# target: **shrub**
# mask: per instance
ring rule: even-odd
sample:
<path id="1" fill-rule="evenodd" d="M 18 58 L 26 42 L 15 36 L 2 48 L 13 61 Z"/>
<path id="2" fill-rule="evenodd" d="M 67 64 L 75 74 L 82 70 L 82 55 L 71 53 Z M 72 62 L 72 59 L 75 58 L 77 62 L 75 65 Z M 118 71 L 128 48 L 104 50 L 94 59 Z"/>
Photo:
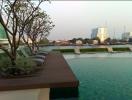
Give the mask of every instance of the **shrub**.
<path id="1" fill-rule="evenodd" d="M 113 48 L 113 51 L 129 51 L 131 50 L 127 47 L 125 48 L 121 48 L 117 47 L 119 48 Z"/>
<path id="2" fill-rule="evenodd" d="M 53 51 L 60 51 L 62 53 L 74 53 L 74 49 L 53 49 Z"/>
<path id="3" fill-rule="evenodd" d="M 0 61 L 0 75 L 6 77 L 20 76 L 32 74 L 34 72 L 35 72 L 37 64 L 36 66 L 36 64 L 33 60 L 28 58 L 20 57 L 16 59 L 16 65 L 13 66 L 11 63 L 10 59 L 7 57 L 2 57 Z"/>
<path id="4" fill-rule="evenodd" d="M 80 52 L 84 53 L 87 52 L 107 52 L 107 48 L 83 48 L 79 50 L 81 51 Z"/>
<path id="5" fill-rule="evenodd" d="M 80 52 L 82 53 L 89 52 L 107 52 L 107 48 L 80 48 Z M 74 49 L 53 49 L 53 51 L 60 51 L 62 53 L 74 53 Z"/>

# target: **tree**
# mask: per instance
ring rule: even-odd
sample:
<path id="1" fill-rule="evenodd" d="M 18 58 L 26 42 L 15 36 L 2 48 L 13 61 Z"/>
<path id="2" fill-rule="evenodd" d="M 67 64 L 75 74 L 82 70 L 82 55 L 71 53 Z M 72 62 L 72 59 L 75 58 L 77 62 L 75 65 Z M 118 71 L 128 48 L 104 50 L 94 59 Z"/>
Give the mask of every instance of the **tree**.
<path id="1" fill-rule="evenodd" d="M 88 43 L 88 40 L 90 39 L 86 38 L 82 41 L 85 41 L 83 42 L 84 44 Z"/>
<path id="2" fill-rule="evenodd" d="M 74 44 L 75 44 L 77 39 L 75 38 L 74 38 L 69 41 Z"/>
<path id="3" fill-rule="evenodd" d="M 38 0 L 38 4 L 36 5 L 30 0 L 4 0 L 0 1 L 0 22 L 4 28 L 6 33 L 7 38 L 9 42 L 10 48 L 10 50 L 7 49 L 2 46 L 0 46 L 0 50 L 1 49 L 7 54 L 10 59 L 12 63 L 12 65 L 16 65 L 16 57 L 17 57 L 16 53 L 20 43 L 20 40 L 23 35 L 25 29 L 28 24 L 31 23 L 31 22 L 34 18 L 38 16 L 35 12 L 36 12 L 36 11 L 39 7 L 42 2 L 44 2 L 44 0 Z M 30 13 L 29 11 L 28 14 L 27 15 L 27 10 L 28 12 L 30 9 Z"/>
<path id="4" fill-rule="evenodd" d="M 111 42 L 111 38 L 106 38 L 108 39 L 105 39 L 104 43 L 110 43 Z"/>
<path id="5" fill-rule="evenodd" d="M 111 42 L 111 44 L 117 44 L 118 40 L 116 39 L 112 39 Z"/>
<path id="6" fill-rule="evenodd" d="M 87 42 L 89 43 L 87 44 L 92 44 L 93 42 L 92 38 L 91 40 L 90 38 Z"/>
<path id="7" fill-rule="evenodd" d="M 97 40 L 99 44 L 101 43 L 99 37 L 95 37 L 94 39 L 93 37 L 93 40 Z"/>
<path id="8" fill-rule="evenodd" d="M 39 41 L 39 44 L 43 44 L 48 45 L 49 44 L 49 40 L 47 38 L 43 38 L 43 39 Z"/>
<path id="9" fill-rule="evenodd" d="M 30 50 L 32 54 L 37 53 L 35 52 L 39 50 L 39 43 L 42 39 L 46 38 L 49 34 L 51 29 L 54 27 L 53 23 L 48 15 L 43 11 L 41 11 L 40 7 L 38 10 L 37 9 L 35 13 L 39 16 L 35 17 L 29 24 L 28 23 L 24 31 L 23 37 L 22 37 L 25 43 L 26 43 Z M 30 39 L 31 43 L 29 41 Z"/>

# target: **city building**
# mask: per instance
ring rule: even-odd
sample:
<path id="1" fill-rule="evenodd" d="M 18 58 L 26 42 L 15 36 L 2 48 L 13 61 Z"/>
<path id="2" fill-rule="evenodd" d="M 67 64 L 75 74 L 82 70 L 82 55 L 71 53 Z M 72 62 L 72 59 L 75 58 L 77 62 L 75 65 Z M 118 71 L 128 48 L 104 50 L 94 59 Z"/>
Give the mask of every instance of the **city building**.
<path id="1" fill-rule="evenodd" d="M 64 45 L 69 45 L 71 43 L 67 40 L 56 40 L 54 44 L 55 45 L 61 45 L 66 46 Z"/>
<path id="2" fill-rule="evenodd" d="M 76 40 L 76 45 L 82 45 L 84 43 L 80 40 Z"/>
<path id="3" fill-rule="evenodd" d="M 98 41 L 97 40 L 93 40 L 93 44 L 96 45 L 98 44 Z"/>
<path id="4" fill-rule="evenodd" d="M 129 39 L 132 39 L 132 32 L 126 32 L 122 34 L 122 40 L 129 41 Z"/>
<path id="5" fill-rule="evenodd" d="M 104 41 L 108 38 L 109 38 L 108 32 L 106 27 L 99 27 L 101 28 L 96 28 L 92 30 L 91 38 L 93 39 L 98 38 L 99 38 L 100 42 L 103 43 L 104 43 Z"/>

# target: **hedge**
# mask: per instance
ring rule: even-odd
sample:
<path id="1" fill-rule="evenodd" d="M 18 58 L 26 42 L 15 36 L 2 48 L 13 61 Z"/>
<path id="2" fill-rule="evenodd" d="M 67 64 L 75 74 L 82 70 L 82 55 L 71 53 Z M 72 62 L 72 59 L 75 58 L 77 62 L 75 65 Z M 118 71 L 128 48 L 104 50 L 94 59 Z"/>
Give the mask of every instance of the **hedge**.
<path id="1" fill-rule="evenodd" d="M 81 51 L 80 52 L 84 53 L 85 52 L 107 52 L 107 48 L 83 48 L 79 50 Z"/>
<path id="2" fill-rule="evenodd" d="M 125 48 L 121 48 L 117 47 L 119 48 L 114 47 L 113 50 L 114 51 L 129 51 L 131 50 L 127 47 Z"/>
<path id="3" fill-rule="evenodd" d="M 81 47 L 80 52 L 84 53 L 87 52 L 107 52 L 107 48 L 82 48 Z M 60 51 L 62 53 L 74 53 L 74 49 L 53 49 L 53 51 Z"/>
<path id="4" fill-rule="evenodd" d="M 60 51 L 62 53 L 74 53 L 74 49 L 53 49 L 53 51 Z"/>

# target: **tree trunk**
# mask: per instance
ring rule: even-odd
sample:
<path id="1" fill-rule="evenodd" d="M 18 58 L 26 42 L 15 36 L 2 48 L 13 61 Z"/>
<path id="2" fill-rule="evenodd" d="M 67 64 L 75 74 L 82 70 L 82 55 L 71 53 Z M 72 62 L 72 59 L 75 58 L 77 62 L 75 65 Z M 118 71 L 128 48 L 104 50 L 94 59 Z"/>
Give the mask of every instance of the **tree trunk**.
<path id="1" fill-rule="evenodd" d="M 11 62 L 14 67 L 16 64 L 16 60 L 13 58 L 11 58 Z"/>
<path id="2" fill-rule="evenodd" d="M 32 47 L 28 45 L 28 47 L 32 55 L 33 55 Z"/>
<path id="3" fill-rule="evenodd" d="M 39 50 L 39 43 L 35 43 L 35 45 L 38 52 Z"/>
<path id="4" fill-rule="evenodd" d="M 34 43 L 32 45 L 32 51 L 34 55 L 36 51 Z"/>
<path id="5" fill-rule="evenodd" d="M 11 52 L 12 54 L 11 53 L 12 57 L 11 55 L 11 61 L 13 66 L 16 65 L 17 52 L 16 48 L 13 48 Z"/>

